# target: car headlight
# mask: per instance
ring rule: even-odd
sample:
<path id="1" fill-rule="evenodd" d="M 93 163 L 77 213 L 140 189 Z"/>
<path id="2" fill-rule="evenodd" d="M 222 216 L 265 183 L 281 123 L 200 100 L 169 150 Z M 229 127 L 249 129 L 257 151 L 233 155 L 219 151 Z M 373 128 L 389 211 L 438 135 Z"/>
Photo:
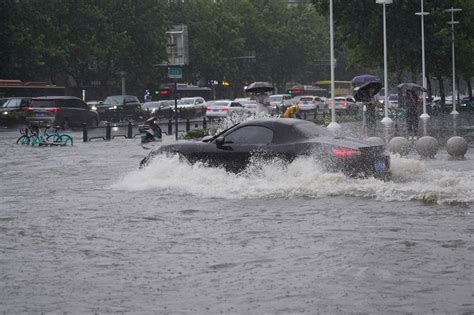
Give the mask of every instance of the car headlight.
<path id="1" fill-rule="evenodd" d="M 117 106 L 113 106 L 111 107 L 109 108 L 113 110 L 117 109 Z"/>
<path id="2" fill-rule="evenodd" d="M 9 114 L 8 111 L 5 111 L 1 113 L 4 115 L 8 115 Z"/>
<path id="3" fill-rule="evenodd" d="M 91 110 L 92 110 L 96 111 L 97 109 L 97 107 L 95 106 L 91 106 Z"/>

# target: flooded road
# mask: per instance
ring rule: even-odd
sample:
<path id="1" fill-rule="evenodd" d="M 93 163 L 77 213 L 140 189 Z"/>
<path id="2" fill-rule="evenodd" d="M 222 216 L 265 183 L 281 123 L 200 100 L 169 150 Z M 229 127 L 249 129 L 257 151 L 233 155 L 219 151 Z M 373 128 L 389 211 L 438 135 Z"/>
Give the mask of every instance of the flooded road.
<path id="1" fill-rule="evenodd" d="M 447 156 L 440 154 L 436 161 L 420 161 L 414 157 L 392 157 L 394 181 L 384 182 L 373 179 L 349 179 L 342 175 L 324 172 L 313 159 L 299 159 L 283 169 L 278 163 L 251 168 L 241 177 L 221 170 L 188 165 L 171 158 L 157 158 L 148 168 L 138 171 L 138 162 L 149 152 L 141 147 L 138 138 L 83 143 L 79 132 L 73 133 L 76 142 L 73 147 L 38 148 L 15 145 L 18 131 L 0 132 L 1 171 L 0 190 L 0 310 L 8 313 L 31 312 L 130 312 L 179 314 L 204 313 L 286 314 L 291 313 L 384 313 L 388 312 L 441 313 L 474 313 L 474 244 L 473 240 L 474 170 L 471 153 L 467 161 L 458 161 L 459 168 L 443 160 Z M 171 135 L 163 141 L 175 141 Z"/>

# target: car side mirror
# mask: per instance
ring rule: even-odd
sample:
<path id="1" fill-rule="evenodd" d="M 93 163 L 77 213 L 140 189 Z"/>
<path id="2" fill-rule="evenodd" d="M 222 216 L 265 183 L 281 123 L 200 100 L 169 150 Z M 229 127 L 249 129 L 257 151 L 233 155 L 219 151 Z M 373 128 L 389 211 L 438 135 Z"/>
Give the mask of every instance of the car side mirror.
<path id="1" fill-rule="evenodd" d="M 221 137 L 216 138 L 215 143 L 216 143 L 216 147 L 222 149 L 228 149 L 230 148 L 223 145 L 233 143 L 232 141 L 225 141 L 225 137 L 223 136 L 219 136 Z"/>
<path id="2" fill-rule="evenodd" d="M 215 142 L 217 147 L 220 148 L 224 145 L 225 141 L 225 138 L 223 136 L 219 136 L 221 137 L 216 138 Z"/>
<path id="3" fill-rule="evenodd" d="M 200 140 L 203 142 L 209 142 L 210 139 L 212 139 L 212 136 L 208 135 L 206 136 L 205 136 Z"/>

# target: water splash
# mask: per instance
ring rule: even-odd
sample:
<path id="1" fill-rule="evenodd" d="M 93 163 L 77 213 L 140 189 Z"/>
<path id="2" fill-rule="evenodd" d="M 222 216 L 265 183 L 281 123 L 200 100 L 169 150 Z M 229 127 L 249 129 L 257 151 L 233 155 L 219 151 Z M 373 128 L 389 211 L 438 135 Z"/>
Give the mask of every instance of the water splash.
<path id="1" fill-rule="evenodd" d="M 277 159 L 270 161 L 254 157 L 245 171 L 239 174 L 228 173 L 222 168 L 204 166 L 201 162 L 193 165 L 185 162 L 180 162 L 177 156 L 157 156 L 147 168 L 129 173 L 111 187 L 114 189 L 136 191 L 152 190 L 160 193 L 189 194 L 204 198 L 245 199 L 286 198 L 302 197 L 317 198 L 328 196 L 349 196 L 369 198 L 385 201 L 398 201 L 417 200 L 425 202 L 443 204 L 458 204 L 469 205 L 474 203 L 474 171 L 462 172 L 428 169 L 422 161 L 391 156 L 393 180 L 385 182 L 374 178 L 359 179 L 349 178 L 341 173 L 331 173 L 326 171 L 316 159 L 309 157 L 301 157 L 290 163 Z"/>

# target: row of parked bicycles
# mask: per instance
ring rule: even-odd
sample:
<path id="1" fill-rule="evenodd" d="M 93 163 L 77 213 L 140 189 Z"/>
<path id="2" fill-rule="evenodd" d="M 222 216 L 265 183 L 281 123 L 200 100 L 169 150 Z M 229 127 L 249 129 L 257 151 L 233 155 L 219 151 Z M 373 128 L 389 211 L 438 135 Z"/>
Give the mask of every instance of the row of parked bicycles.
<path id="1" fill-rule="evenodd" d="M 48 131 L 52 128 L 49 126 L 38 127 L 36 126 L 30 126 L 20 130 L 21 136 L 17 139 L 16 143 L 21 145 L 44 146 L 73 146 L 73 139 L 70 135 L 61 133 L 58 131 L 62 128 L 59 126 L 52 127 L 53 131 Z"/>

